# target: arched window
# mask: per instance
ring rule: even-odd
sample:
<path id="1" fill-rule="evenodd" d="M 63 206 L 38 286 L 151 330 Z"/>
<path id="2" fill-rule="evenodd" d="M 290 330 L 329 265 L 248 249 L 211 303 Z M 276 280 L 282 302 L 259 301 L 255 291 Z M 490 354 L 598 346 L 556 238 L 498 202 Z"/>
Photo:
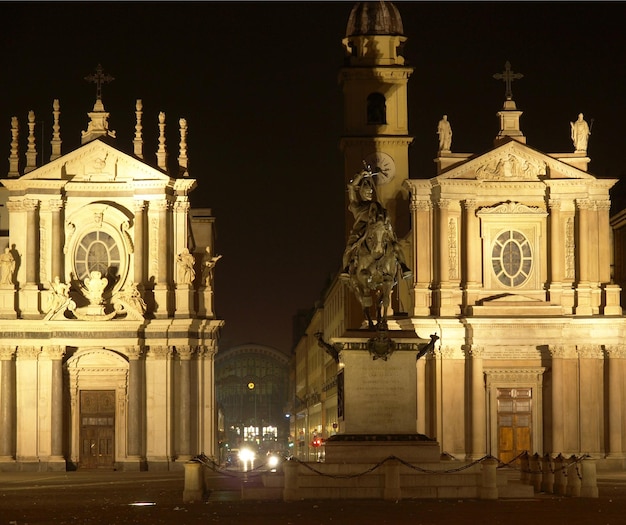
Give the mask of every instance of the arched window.
<path id="1" fill-rule="evenodd" d="M 367 123 L 371 125 L 379 125 L 386 124 L 386 101 L 384 95 L 376 92 L 370 94 L 367 99 Z"/>

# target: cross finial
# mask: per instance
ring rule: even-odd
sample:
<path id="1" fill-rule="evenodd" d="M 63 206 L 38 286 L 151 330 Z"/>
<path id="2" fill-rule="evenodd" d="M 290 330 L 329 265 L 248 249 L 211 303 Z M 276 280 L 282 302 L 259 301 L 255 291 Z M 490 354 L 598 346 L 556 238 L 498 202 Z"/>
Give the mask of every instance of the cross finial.
<path id="1" fill-rule="evenodd" d="M 506 60 L 505 66 L 505 70 L 501 73 L 497 73 L 493 75 L 494 80 L 495 79 L 504 81 L 506 86 L 506 93 L 505 91 L 506 100 L 513 100 L 511 84 L 513 82 L 511 81 L 523 78 L 523 74 L 515 73 L 511 70 L 510 62 Z"/>
<path id="2" fill-rule="evenodd" d="M 101 65 L 102 64 L 98 64 L 95 75 L 94 73 L 83 78 L 89 82 L 95 83 L 97 88 L 97 100 L 101 100 L 101 88 L 103 83 L 107 83 L 115 80 L 113 76 L 103 74 L 103 69 Z"/>

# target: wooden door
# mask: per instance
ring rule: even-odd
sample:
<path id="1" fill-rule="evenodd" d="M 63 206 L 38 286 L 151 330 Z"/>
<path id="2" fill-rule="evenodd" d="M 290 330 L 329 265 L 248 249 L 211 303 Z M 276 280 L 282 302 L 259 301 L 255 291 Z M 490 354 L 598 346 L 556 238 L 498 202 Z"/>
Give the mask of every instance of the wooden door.
<path id="1" fill-rule="evenodd" d="M 114 451 L 115 433 L 115 391 L 80 391 L 80 419 L 81 423 L 80 434 L 81 449 L 79 462 L 80 468 L 113 468 L 115 455 Z"/>
<path id="2" fill-rule="evenodd" d="M 532 430 L 531 426 L 532 418 L 532 388 L 497 388 L 498 447 L 498 458 L 505 463 L 510 461 L 524 451 L 532 452 Z"/>

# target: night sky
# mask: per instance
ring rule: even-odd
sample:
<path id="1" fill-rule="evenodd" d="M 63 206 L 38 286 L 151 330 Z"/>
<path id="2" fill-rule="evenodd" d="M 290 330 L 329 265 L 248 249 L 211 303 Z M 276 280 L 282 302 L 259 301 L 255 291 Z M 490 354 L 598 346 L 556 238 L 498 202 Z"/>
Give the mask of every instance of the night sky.
<path id="1" fill-rule="evenodd" d="M 344 60 L 341 43 L 353 2 L 117 3 L 1 3 L 0 58 L 0 158 L 8 159 L 10 148 L 10 116 L 19 116 L 21 128 L 21 159 L 25 152 L 27 112 L 32 109 L 43 124 L 44 158 L 49 160 L 53 98 L 60 98 L 63 153 L 78 147 L 95 99 L 95 86 L 83 80 L 99 63 L 116 81 L 103 86 L 103 103 L 110 113 L 109 128 L 117 132 L 117 148 L 132 153 L 136 98 L 143 99 L 144 153 L 147 162 L 156 164 L 158 111 L 167 113 L 169 158 L 174 162 L 178 154 L 178 118 L 186 117 L 189 129 L 190 176 L 199 180 L 191 202 L 196 207 L 211 207 L 217 222 L 216 252 L 224 255 L 216 270 L 216 312 L 226 323 L 219 348 L 250 342 L 269 345 L 289 353 L 293 345 L 292 319 L 298 310 L 310 310 L 339 266 L 344 245 L 344 207 L 343 158 L 338 146 L 342 131 L 342 94 L 336 78 Z M 626 3 L 616 2 L 488 2 L 396 2 L 405 25 L 407 63 L 416 69 L 409 82 L 410 132 L 416 137 L 410 151 L 412 179 L 435 176 L 436 124 L 447 113 L 453 128 L 452 152 L 483 153 L 491 147 L 500 125 L 496 115 L 504 100 L 504 83 L 493 79 L 507 61 L 525 77 L 512 85 L 528 145 L 544 152 L 573 152 L 569 124 L 581 111 L 593 126 L 589 146 L 590 172 L 596 176 L 618 178 L 626 175 L 626 101 Z M 615 212 L 626 204 L 618 189 L 613 194 Z M 42 127 L 36 127 L 37 147 L 40 152 Z"/>

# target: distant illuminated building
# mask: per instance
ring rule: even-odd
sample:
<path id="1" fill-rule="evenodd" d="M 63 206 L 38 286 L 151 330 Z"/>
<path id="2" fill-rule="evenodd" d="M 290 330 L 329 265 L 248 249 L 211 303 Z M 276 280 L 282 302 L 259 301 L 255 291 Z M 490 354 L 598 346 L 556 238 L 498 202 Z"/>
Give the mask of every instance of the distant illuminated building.
<path id="1" fill-rule="evenodd" d="M 220 350 L 215 359 L 215 374 L 216 398 L 224 419 L 224 435 L 220 437 L 220 443 L 236 449 L 244 444 L 253 445 L 263 452 L 274 450 L 285 451 L 288 440 L 289 424 L 285 411 L 288 400 L 288 388 L 289 358 L 283 353 L 271 347 L 253 344 L 244 344 L 225 350 Z"/>
<path id="2" fill-rule="evenodd" d="M 96 81 L 99 91 L 79 148 L 61 153 L 60 104 L 55 100 L 52 108 L 54 121 L 50 162 L 36 165 L 35 116 L 31 110 L 26 121 L 11 120 L 12 138 L 8 177 L 1 179 L 9 224 L 0 263 L 0 470 L 59 470 L 82 468 L 104 468 L 125 470 L 182 468 L 182 463 L 200 452 L 213 455 L 217 441 L 213 376 L 213 359 L 222 322 L 213 316 L 212 276 L 203 275 L 207 248 L 212 248 L 213 222 L 208 210 L 190 213 L 189 193 L 197 186 L 187 171 L 186 120 L 172 121 L 181 146 L 174 173 L 168 170 L 164 113 L 158 117 L 159 143 L 155 166 L 143 158 L 142 103 L 137 100 L 135 134 L 128 153 L 119 149 L 101 98 L 101 83 L 112 79 L 99 70 L 88 79 Z M 19 159 L 20 131 L 25 131 L 28 139 L 25 165 Z M 157 117 L 149 117 L 157 131 Z"/>

